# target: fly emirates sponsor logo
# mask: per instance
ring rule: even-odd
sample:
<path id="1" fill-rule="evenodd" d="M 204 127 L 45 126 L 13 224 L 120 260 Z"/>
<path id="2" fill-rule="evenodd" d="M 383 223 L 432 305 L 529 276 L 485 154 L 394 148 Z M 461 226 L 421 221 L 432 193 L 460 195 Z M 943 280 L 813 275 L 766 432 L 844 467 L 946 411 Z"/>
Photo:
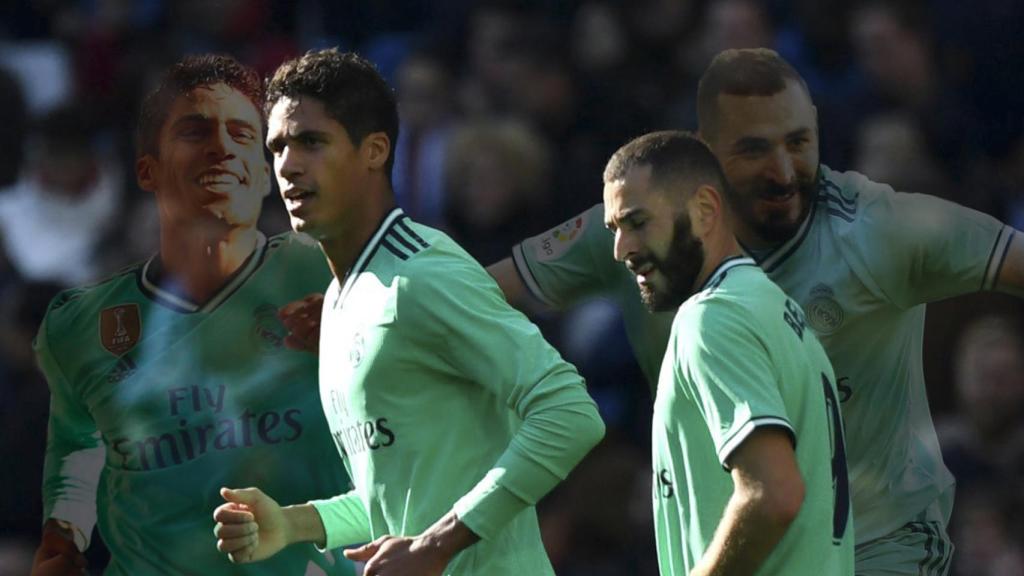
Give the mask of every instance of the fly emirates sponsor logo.
<path id="1" fill-rule="evenodd" d="M 209 452 L 248 448 L 257 445 L 270 445 L 295 442 L 303 435 L 302 411 L 294 407 L 255 412 L 246 407 L 234 415 L 225 414 L 226 386 L 220 385 L 215 387 L 193 386 L 169 389 L 167 393 L 168 414 L 177 420 L 176 428 L 159 434 L 140 437 L 122 437 L 111 439 L 109 444 L 122 468 L 127 470 L 144 471 L 167 468 L 189 462 Z"/>

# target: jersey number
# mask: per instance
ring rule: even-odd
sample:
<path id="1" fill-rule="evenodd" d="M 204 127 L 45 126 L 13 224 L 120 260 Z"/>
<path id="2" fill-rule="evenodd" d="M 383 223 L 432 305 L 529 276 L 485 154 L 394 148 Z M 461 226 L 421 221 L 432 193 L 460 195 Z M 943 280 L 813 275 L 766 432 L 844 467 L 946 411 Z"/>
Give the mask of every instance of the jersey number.
<path id="1" fill-rule="evenodd" d="M 833 542 L 836 546 L 841 542 L 846 530 L 848 522 L 850 502 L 849 486 L 844 437 L 839 408 L 839 403 L 828 378 L 823 372 L 822 377 L 826 408 L 826 414 L 830 424 L 832 447 L 832 478 L 834 497 L 833 532 Z"/>

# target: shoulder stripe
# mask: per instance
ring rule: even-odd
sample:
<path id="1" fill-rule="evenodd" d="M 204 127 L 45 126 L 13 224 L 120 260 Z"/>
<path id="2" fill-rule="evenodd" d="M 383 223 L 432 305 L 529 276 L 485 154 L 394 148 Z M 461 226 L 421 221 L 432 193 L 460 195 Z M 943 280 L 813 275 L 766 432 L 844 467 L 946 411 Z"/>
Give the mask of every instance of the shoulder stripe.
<path id="1" fill-rule="evenodd" d="M 829 214 L 839 218 L 847 222 L 852 223 L 855 221 L 851 214 L 844 212 L 844 211 L 829 207 L 831 208 L 826 209 Z"/>
<path id="2" fill-rule="evenodd" d="M 520 243 L 513 246 L 512 251 L 512 256 L 514 268 L 528 290 L 534 298 L 545 304 L 554 308 L 558 308 L 557 304 L 545 295 L 535 277 L 525 257 L 523 244 Z"/>
<path id="3" fill-rule="evenodd" d="M 857 206 L 857 198 L 851 199 L 846 198 L 842 193 L 842 188 L 840 187 L 834 182 L 826 177 L 823 177 L 824 189 L 824 193 L 833 200 L 843 205 L 843 207 L 855 213 Z"/>
<path id="4" fill-rule="evenodd" d="M 384 238 L 395 224 L 404 214 L 400 208 L 393 208 L 383 219 L 377 229 L 365 244 L 360 254 L 352 267 L 345 276 L 338 293 L 337 297 L 332 304 L 335 308 L 344 301 L 355 280 L 362 272 L 376 253 L 378 248 L 383 244 Z M 389 244 L 387 248 L 395 254 L 397 248 Z"/>
<path id="5" fill-rule="evenodd" d="M 413 239 L 423 248 L 429 247 L 429 244 L 413 230 L 407 223 L 408 218 L 406 217 L 398 220 L 397 226 L 402 229 L 405 233 Z"/>
<path id="6" fill-rule="evenodd" d="M 413 255 L 420 251 L 421 249 L 414 245 L 401 234 L 399 232 L 397 227 L 393 227 L 389 234 L 384 238 L 394 240 L 399 244 L 411 255 Z"/>
<path id="7" fill-rule="evenodd" d="M 728 473 L 730 469 L 726 462 L 733 451 L 747 439 L 754 430 L 761 427 L 774 426 L 783 428 L 789 432 L 795 448 L 796 444 L 796 435 L 792 426 L 789 421 L 783 418 L 774 416 L 753 417 L 745 423 L 723 442 L 722 446 L 718 451 L 718 456 L 720 463 Z"/>
<path id="8" fill-rule="evenodd" d="M 990 290 L 995 289 L 997 283 L 1011 243 L 1016 231 L 1012 228 L 1004 225 L 1000 230 L 992 247 L 986 267 L 982 283 L 981 290 Z"/>
<path id="9" fill-rule="evenodd" d="M 397 257 L 402 260 L 407 260 L 409 256 L 396 247 L 386 237 L 381 239 L 380 244 Z"/>

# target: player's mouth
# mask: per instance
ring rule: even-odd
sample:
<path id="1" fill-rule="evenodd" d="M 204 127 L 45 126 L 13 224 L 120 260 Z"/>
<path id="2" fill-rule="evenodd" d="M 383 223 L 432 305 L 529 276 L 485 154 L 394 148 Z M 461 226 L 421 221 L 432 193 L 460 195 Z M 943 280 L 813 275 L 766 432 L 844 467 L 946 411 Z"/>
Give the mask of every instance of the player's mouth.
<path id="1" fill-rule="evenodd" d="M 796 188 L 792 189 L 782 194 L 763 194 L 759 195 L 759 200 L 767 204 L 778 206 L 788 204 L 792 199 L 796 197 L 798 192 Z"/>
<path id="2" fill-rule="evenodd" d="M 224 193 L 236 187 L 247 183 L 246 179 L 230 171 L 214 169 L 216 170 L 208 170 L 202 173 L 197 177 L 196 182 L 200 187 L 215 193 Z"/>
<path id="3" fill-rule="evenodd" d="M 650 262 L 644 262 L 636 265 L 626 264 L 629 269 L 635 276 L 637 284 L 643 286 L 649 284 L 649 280 L 656 270 L 656 266 Z"/>
<path id="4" fill-rule="evenodd" d="M 283 192 L 283 196 L 287 209 L 291 211 L 300 207 L 317 196 L 313 190 L 296 186 L 292 186 Z"/>

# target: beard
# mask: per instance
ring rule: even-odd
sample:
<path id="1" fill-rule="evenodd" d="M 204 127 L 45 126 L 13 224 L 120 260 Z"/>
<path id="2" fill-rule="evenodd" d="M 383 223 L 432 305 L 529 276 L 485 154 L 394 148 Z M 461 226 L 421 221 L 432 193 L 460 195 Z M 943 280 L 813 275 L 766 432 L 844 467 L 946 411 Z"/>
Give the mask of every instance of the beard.
<path id="1" fill-rule="evenodd" d="M 796 234 L 811 208 L 817 190 L 818 174 L 816 170 L 814 176 L 809 178 L 798 176 L 791 185 L 782 185 L 766 180 L 754 182 L 744 189 L 735 191 L 736 198 L 730 202 L 739 219 L 745 223 L 762 241 L 774 245 L 780 244 L 790 239 Z M 800 202 L 799 215 L 792 220 L 786 212 L 773 212 L 761 217 L 755 212 L 754 203 L 760 198 L 782 197 L 795 192 Z"/>
<path id="2" fill-rule="evenodd" d="M 651 253 L 629 263 L 632 270 L 641 268 L 650 262 L 654 267 L 651 274 L 656 270 L 665 279 L 664 286 L 659 288 L 652 281 L 639 286 L 642 303 L 652 312 L 668 311 L 677 308 L 694 293 L 696 279 L 704 265 L 704 253 L 702 241 L 692 235 L 692 227 L 688 215 L 684 214 L 675 220 L 672 239 L 666 255 L 662 259 Z"/>

